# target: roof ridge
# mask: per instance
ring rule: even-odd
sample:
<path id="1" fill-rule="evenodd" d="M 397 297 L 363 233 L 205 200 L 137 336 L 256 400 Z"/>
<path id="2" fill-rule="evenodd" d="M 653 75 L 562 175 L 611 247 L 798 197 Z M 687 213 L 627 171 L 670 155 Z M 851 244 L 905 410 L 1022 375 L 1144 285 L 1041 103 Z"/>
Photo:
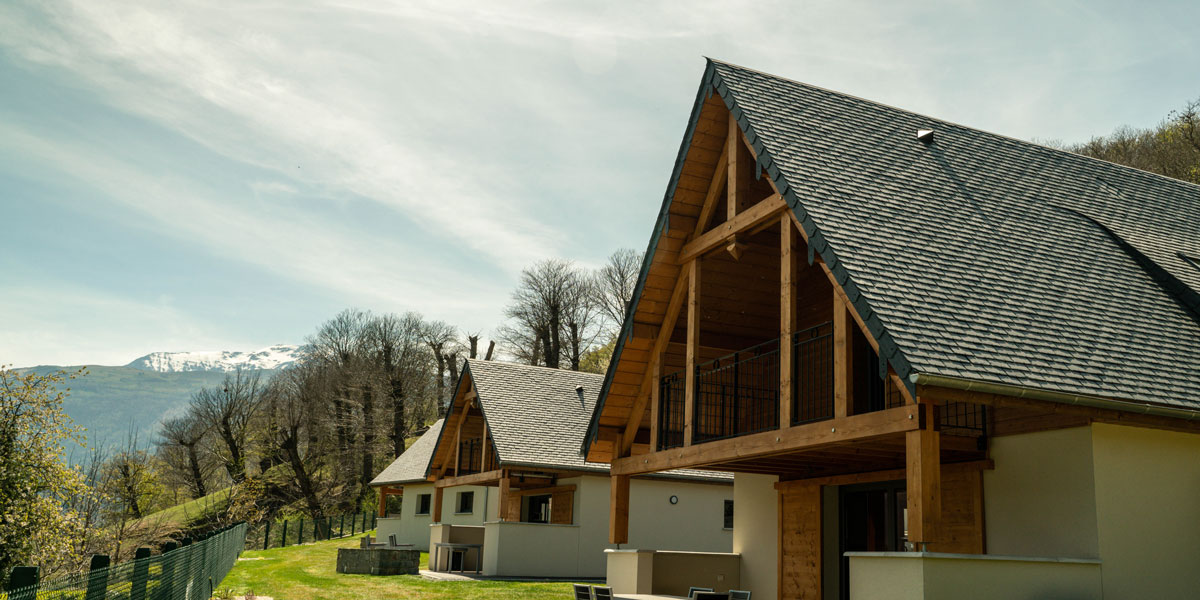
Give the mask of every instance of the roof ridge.
<path id="1" fill-rule="evenodd" d="M 603 374 L 552 367 L 540 365 L 531 365 L 509 361 L 489 360 L 476 358 L 474 359 L 465 359 L 469 362 L 477 364 L 482 363 L 500 365 L 507 367 L 514 367 L 531 370 L 541 370 L 549 372 L 560 372 L 566 374 L 572 374 L 591 377 L 604 378 Z"/>
<path id="2" fill-rule="evenodd" d="M 778 75 L 727 61 L 706 57 L 708 61 L 779 80 L 843 97 L 854 99 L 876 106 L 891 109 L 917 117 L 933 120 L 945 124 L 1015 142 L 1019 144 L 1050 151 L 1057 154 L 1125 169 L 1136 173 L 1150 175 L 1170 182 L 1200 189 L 1200 185 L 1149 171 L 1061 149 L 968 125 L 931 116 L 893 105 L 817 85 Z"/>

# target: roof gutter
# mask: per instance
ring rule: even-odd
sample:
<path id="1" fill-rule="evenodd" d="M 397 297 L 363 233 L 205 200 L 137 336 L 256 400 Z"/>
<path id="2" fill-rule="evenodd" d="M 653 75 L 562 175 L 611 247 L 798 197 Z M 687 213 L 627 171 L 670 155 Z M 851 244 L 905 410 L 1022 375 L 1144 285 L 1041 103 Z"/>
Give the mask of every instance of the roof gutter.
<path id="1" fill-rule="evenodd" d="M 1036 400 L 1068 405 L 1115 410 L 1123 412 L 1179 419 L 1190 421 L 1200 420 L 1200 410 L 1169 407 L 1138 402 L 1116 400 L 1092 396 L 1053 391 L 1016 385 L 997 383 L 921 373 L 914 373 L 909 378 L 915 385 L 932 386 Z"/>

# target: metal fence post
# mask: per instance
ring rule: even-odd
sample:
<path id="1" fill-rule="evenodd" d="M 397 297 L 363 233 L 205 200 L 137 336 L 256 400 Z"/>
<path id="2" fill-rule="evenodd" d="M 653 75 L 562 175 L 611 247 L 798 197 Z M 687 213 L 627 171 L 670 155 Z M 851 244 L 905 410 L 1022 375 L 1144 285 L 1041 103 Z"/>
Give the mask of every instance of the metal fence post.
<path id="1" fill-rule="evenodd" d="M 144 600 L 146 596 L 151 549 L 148 547 L 138 547 L 135 552 L 135 561 L 133 566 L 130 596 L 130 600 Z"/>
<path id="2" fill-rule="evenodd" d="M 344 537 L 345 533 L 344 529 L 345 521 L 345 513 L 340 515 L 339 537 Z"/>
<path id="3" fill-rule="evenodd" d="M 269 540 L 271 524 L 271 520 L 265 522 L 263 551 L 269 548 Z"/>
<path id="4" fill-rule="evenodd" d="M 297 544 L 303 544 L 304 520 L 302 516 L 298 522 L 297 530 L 298 530 Z"/>
<path id="5" fill-rule="evenodd" d="M 281 548 L 286 547 L 287 543 L 287 530 L 288 520 L 284 519 L 281 531 L 281 539 L 280 546 Z"/>
<path id="6" fill-rule="evenodd" d="M 357 513 L 351 514 L 351 530 L 350 534 L 354 536 L 355 532 L 357 521 Z"/>
<path id="7" fill-rule="evenodd" d="M 16 566 L 11 569 L 9 580 L 5 590 L 10 592 L 7 597 L 11 600 L 33 600 L 36 598 L 38 586 L 40 578 L 40 568 L 37 566 Z M 11 592 L 26 588 L 24 592 L 15 594 Z"/>
<path id="8" fill-rule="evenodd" d="M 97 554 L 91 557 L 85 600 L 103 600 L 106 596 L 107 592 L 108 574 L 108 568 L 112 562 L 109 556 Z"/>

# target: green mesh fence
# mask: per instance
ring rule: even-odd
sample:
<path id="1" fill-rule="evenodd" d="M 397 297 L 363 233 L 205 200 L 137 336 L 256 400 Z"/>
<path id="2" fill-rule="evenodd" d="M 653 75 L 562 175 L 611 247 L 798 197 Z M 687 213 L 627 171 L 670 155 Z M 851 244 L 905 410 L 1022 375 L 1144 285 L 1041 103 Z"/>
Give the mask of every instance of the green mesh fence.
<path id="1" fill-rule="evenodd" d="M 49 600 L 53 599 L 104 600 L 207 600 L 233 566 L 243 549 L 246 535 L 246 523 L 240 523 L 212 533 L 204 539 L 172 549 L 167 549 L 159 555 L 149 555 L 148 549 L 139 549 L 139 556 L 133 560 L 113 566 L 93 570 L 86 574 L 44 580 L 36 585 L 0 592 L 0 600 Z"/>

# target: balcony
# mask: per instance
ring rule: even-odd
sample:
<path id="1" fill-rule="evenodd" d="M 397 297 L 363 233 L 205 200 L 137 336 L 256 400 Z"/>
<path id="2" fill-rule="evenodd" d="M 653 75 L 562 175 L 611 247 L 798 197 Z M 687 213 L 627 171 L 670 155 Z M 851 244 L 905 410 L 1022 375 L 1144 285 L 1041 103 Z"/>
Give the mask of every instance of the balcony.
<path id="1" fill-rule="evenodd" d="M 781 383 L 779 339 L 773 339 L 696 365 L 693 445 L 779 429 Z M 791 426 L 834 418 L 834 351 L 832 322 L 826 322 L 792 334 L 791 370 L 792 390 Z M 879 370 L 879 359 L 871 347 L 863 342 L 854 358 L 854 390 L 849 409 L 851 415 L 875 412 L 904 405 L 904 397 L 894 380 Z M 657 451 L 683 447 L 686 404 L 686 371 L 678 371 L 662 377 L 659 381 L 657 435 Z M 939 427 L 944 434 L 981 437 L 986 434 L 986 410 L 984 406 L 962 403 L 948 403 L 938 408 Z"/>

